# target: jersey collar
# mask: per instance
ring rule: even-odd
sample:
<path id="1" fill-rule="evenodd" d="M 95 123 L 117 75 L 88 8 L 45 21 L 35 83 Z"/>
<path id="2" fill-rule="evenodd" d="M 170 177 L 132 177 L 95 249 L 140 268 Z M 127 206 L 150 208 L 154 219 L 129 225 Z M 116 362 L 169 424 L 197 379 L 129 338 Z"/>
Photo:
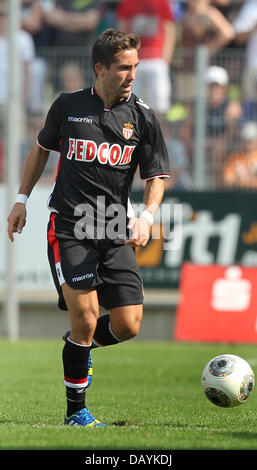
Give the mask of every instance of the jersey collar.
<path id="1" fill-rule="evenodd" d="M 102 100 L 98 94 L 97 93 L 95 89 L 95 88 L 94 84 L 91 88 L 91 95 L 94 96 L 98 97 L 98 100 L 99 98 L 102 102 Z M 126 98 L 128 99 L 123 99 L 119 102 L 114 104 L 117 105 L 115 104 L 120 104 L 125 103 L 129 101 L 131 96 L 131 92 L 130 92 L 128 97 Z M 105 111 L 110 111 L 111 108 L 104 108 Z"/>

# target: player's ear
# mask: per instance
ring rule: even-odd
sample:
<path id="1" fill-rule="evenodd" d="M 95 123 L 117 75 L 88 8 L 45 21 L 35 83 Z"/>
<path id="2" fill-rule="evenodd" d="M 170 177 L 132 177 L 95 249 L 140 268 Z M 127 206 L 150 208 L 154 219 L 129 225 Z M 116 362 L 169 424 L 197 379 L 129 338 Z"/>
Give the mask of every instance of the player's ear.
<path id="1" fill-rule="evenodd" d="M 99 62 L 95 64 L 95 72 L 97 76 L 100 75 L 98 76 L 103 76 L 105 69 L 104 65 L 101 63 Z"/>

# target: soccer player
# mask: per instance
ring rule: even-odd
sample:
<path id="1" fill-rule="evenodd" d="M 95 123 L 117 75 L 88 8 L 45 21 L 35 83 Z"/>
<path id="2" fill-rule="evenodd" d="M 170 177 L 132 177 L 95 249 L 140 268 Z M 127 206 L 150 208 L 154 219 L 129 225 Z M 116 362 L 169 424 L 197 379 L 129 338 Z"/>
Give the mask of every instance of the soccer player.
<path id="1" fill-rule="evenodd" d="M 44 127 L 38 135 L 38 142 L 33 146 L 26 159 L 16 201 L 8 218 L 8 232 L 10 240 L 14 240 L 14 232 L 22 233 L 26 218 L 26 201 L 44 169 L 51 149 L 61 153 L 54 187 L 49 199 L 50 219 L 48 229 L 48 256 L 53 277 L 59 296 L 59 307 L 69 311 L 71 330 L 63 349 L 64 382 L 66 387 L 67 409 L 65 425 L 104 426 L 101 422 L 93 417 L 86 405 L 86 390 L 92 378 L 89 373 L 91 368 L 91 351 L 93 347 L 111 345 L 134 337 L 139 331 L 143 313 L 143 286 L 135 255 L 135 247 L 145 246 L 150 236 L 150 228 L 155 214 L 163 198 L 165 177 L 169 177 L 169 166 L 167 152 L 158 122 L 152 110 L 132 93 L 132 85 L 135 78 L 140 40 L 138 36 L 110 29 L 102 33 L 96 40 L 92 49 L 92 60 L 96 78 L 94 87 L 70 93 L 63 93 L 53 103 L 48 113 Z M 128 202 L 134 174 L 139 165 L 140 177 L 145 180 L 144 209 L 140 216 L 131 219 L 127 217 Z M 110 312 L 99 317 L 99 305 Z"/>

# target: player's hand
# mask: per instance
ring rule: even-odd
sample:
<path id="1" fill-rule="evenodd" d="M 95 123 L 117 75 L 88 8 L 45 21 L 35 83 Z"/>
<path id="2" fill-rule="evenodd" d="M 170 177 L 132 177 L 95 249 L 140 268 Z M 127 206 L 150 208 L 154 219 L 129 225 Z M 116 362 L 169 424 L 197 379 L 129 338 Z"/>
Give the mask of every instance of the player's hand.
<path id="1" fill-rule="evenodd" d="M 9 239 L 13 242 L 14 240 L 13 233 L 18 232 L 16 233 L 21 233 L 24 226 L 25 226 L 26 220 L 26 208 L 25 204 L 20 203 L 16 203 L 13 207 L 13 208 L 7 220 L 8 222 L 8 233 Z"/>
<path id="2" fill-rule="evenodd" d="M 126 245 L 128 245 L 136 247 L 144 247 L 147 243 L 150 237 L 150 229 L 151 227 L 148 221 L 145 217 L 138 217 L 140 218 L 135 218 L 131 219 L 127 226 L 130 231 L 129 237 L 125 242 Z"/>

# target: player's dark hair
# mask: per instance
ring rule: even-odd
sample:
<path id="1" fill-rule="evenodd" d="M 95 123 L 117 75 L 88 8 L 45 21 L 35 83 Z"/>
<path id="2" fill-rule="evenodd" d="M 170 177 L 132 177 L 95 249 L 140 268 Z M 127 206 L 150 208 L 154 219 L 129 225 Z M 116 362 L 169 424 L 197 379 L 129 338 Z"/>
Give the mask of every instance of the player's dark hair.
<path id="1" fill-rule="evenodd" d="M 140 37 L 132 32 L 128 34 L 124 32 L 117 30 L 111 29 L 107 29 L 97 38 L 93 46 L 92 51 L 92 63 L 94 71 L 97 63 L 103 64 L 107 68 L 109 68 L 111 64 L 116 62 L 116 55 L 120 52 L 129 49 L 134 49 L 138 50 L 140 46 Z"/>

